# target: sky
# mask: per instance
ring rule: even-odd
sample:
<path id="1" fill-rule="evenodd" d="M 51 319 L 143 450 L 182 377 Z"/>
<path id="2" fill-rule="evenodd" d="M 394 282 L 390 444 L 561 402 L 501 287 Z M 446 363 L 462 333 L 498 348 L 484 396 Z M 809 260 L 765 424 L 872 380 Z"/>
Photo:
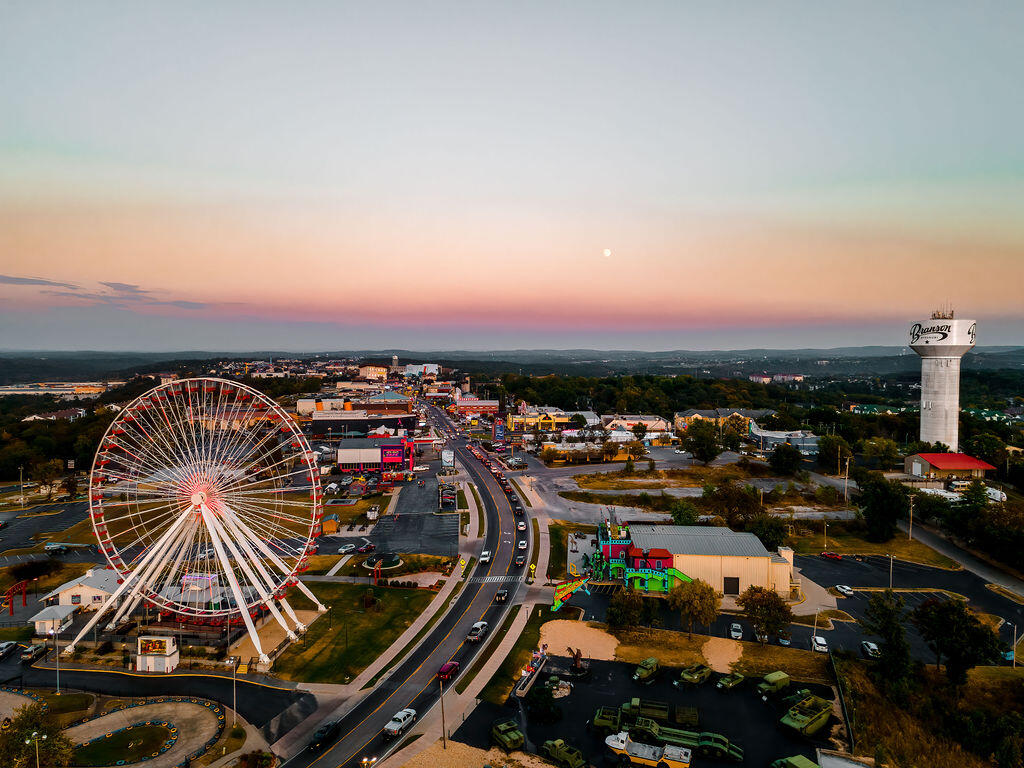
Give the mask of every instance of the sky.
<path id="1" fill-rule="evenodd" d="M 141 350 L 630 348 L 643 350 L 903 344 L 909 324 L 945 304 L 979 321 L 978 344 L 1019 344 L 1024 340 L 1024 46 L 1024 4 L 1017 2 L 734 2 L 298 2 L 0 2 L 0 348 Z"/>

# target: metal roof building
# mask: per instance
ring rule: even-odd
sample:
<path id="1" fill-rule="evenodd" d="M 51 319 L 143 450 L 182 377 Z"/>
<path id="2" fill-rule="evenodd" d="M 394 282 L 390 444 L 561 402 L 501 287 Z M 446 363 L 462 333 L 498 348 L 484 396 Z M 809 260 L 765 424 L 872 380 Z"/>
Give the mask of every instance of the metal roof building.
<path id="1" fill-rule="evenodd" d="M 771 554 L 753 533 L 733 531 L 727 528 L 708 526 L 688 526 L 641 524 L 632 523 L 629 528 L 634 546 L 647 550 L 659 548 L 666 549 L 674 555 L 704 555 L 750 557 L 767 557 Z"/>

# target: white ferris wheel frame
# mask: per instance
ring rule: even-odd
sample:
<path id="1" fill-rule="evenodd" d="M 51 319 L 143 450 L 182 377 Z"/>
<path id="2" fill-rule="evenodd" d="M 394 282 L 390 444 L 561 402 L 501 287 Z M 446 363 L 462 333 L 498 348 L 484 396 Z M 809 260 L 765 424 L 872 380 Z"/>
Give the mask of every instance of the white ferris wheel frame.
<path id="1" fill-rule="evenodd" d="M 229 622 L 240 615 L 261 661 L 267 663 L 251 613 L 264 607 L 292 641 L 305 629 L 285 597 L 286 588 L 296 586 L 322 613 L 326 608 L 296 576 L 313 553 L 323 514 L 319 472 L 308 441 L 285 410 L 260 391 L 239 382 L 209 376 L 171 381 L 148 390 L 123 408 L 104 433 L 94 459 L 89 484 L 90 518 L 101 552 L 119 576 L 118 587 L 89 620 L 64 652 L 68 655 L 109 609 L 117 606 L 106 628 L 111 629 L 144 600 L 165 611 L 198 619 L 218 618 Z M 210 584 L 206 606 L 193 596 L 186 600 L 186 582 L 195 579 Z M 309 484 L 309 502 L 284 498 L 294 480 Z M 292 449 L 286 457 L 280 444 L 285 435 Z M 247 400 L 242 413 L 234 409 Z"/>

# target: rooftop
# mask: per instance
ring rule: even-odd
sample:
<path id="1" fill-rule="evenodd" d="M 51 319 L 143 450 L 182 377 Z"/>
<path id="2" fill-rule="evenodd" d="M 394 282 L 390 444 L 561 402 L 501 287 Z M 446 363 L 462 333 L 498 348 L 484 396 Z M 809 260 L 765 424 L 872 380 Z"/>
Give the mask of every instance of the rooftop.
<path id="1" fill-rule="evenodd" d="M 689 526 L 642 524 L 632 524 L 629 529 L 632 541 L 635 545 L 645 550 L 666 549 L 675 554 L 754 557 L 769 557 L 770 553 L 753 533 L 737 532 L 727 528 L 707 526 Z"/>
<path id="2" fill-rule="evenodd" d="M 918 453 L 917 455 L 934 467 L 941 470 L 995 470 L 994 466 L 986 462 L 962 453 Z"/>
<path id="3" fill-rule="evenodd" d="M 62 584 L 39 599 L 44 601 L 58 596 L 62 592 L 77 587 L 83 586 L 110 593 L 116 591 L 120 577 L 116 571 L 110 568 L 97 568 L 89 570 L 82 576 Z"/>

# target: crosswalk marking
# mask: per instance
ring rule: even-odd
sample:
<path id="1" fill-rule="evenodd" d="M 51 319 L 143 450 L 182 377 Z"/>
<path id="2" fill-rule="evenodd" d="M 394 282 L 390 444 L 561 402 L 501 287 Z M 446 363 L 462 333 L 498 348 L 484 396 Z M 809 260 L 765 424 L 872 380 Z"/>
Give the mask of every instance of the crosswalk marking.
<path id="1" fill-rule="evenodd" d="M 518 582 L 522 581 L 522 576 L 514 576 L 504 575 L 502 576 L 471 577 L 468 582 L 475 583 L 495 583 Z"/>

